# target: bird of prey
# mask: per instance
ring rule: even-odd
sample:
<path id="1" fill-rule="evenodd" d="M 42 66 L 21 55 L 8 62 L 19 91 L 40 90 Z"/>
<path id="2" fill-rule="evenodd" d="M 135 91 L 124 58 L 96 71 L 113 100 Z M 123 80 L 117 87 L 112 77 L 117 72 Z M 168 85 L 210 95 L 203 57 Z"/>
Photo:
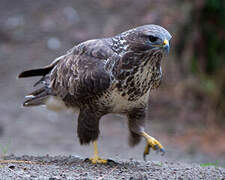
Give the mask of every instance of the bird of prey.
<path id="1" fill-rule="evenodd" d="M 27 95 L 23 104 L 24 107 L 32 106 L 45 105 L 49 109 L 57 111 L 64 108 L 74 110 L 74 112 L 79 113 L 78 120 L 77 132 L 79 139 L 81 145 L 93 142 L 94 146 L 94 157 L 90 159 L 92 163 L 107 163 L 107 160 L 101 159 L 98 154 L 97 141 L 99 134 L 99 122 L 101 117 L 109 113 L 117 113 L 126 115 L 128 120 L 128 125 L 130 134 L 129 139 L 129 144 L 133 146 L 139 143 L 143 136 L 146 140 L 146 146 L 143 154 L 144 158 L 149 153 L 150 147 L 154 150 L 164 152 L 163 146 L 154 138 L 147 134 L 144 128 L 144 122 L 148 101 L 149 94 L 151 90 L 159 87 L 162 77 L 161 63 L 162 59 L 169 51 L 169 43 L 171 36 L 169 32 L 161 26 L 151 24 L 137 27 L 124 32 L 113 37 L 90 40 L 86 41 L 75 46 L 64 55 L 57 58 L 51 64 L 41 68 L 25 71 L 19 74 L 19 78 L 23 78 L 35 76 L 42 76 L 41 79 L 33 86 L 42 85 L 42 87 Z"/>

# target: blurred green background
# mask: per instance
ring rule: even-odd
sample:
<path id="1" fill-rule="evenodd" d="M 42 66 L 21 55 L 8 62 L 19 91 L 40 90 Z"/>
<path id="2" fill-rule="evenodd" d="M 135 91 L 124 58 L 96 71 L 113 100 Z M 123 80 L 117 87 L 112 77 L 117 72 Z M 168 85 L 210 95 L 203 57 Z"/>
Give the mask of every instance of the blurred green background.
<path id="1" fill-rule="evenodd" d="M 88 39 L 108 37 L 142 24 L 157 24 L 166 28 L 172 35 L 170 55 L 163 62 L 163 81 L 161 86 L 158 90 L 151 93 L 148 123 L 150 133 L 158 138 L 169 149 L 169 153 L 176 159 L 184 159 L 193 162 L 197 161 L 196 157 L 201 157 L 199 161 L 207 161 L 210 156 L 212 160 L 225 160 L 225 32 L 225 0 L 186 0 L 182 1 L 176 0 L 103 0 L 69 0 L 65 1 L 59 0 L 41 0 L 37 1 L 25 0 L 0 0 L 0 87 L 1 91 L 0 100 L 0 141 L 2 153 L 33 154 L 47 153 L 52 154 L 62 153 L 69 154 L 73 152 L 77 154 L 86 155 L 81 153 L 82 149 L 74 145 L 73 139 L 76 125 L 71 127 L 71 122 L 63 119 L 74 119 L 74 116 L 64 114 L 56 115 L 40 108 L 22 109 L 19 106 L 24 95 L 32 90 L 31 84 L 35 81 L 31 79 L 18 81 L 15 77 L 22 70 L 46 65 L 75 45 Z M 120 153 L 115 147 L 122 148 L 125 152 L 129 150 L 129 147 L 116 146 L 116 134 L 121 135 L 126 129 L 126 125 L 121 124 L 121 118 L 114 116 L 109 116 L 102 128 L 112 128 L 110 119 L 115 119 L 115 128 L 103 135 L 102 145 L 105 151 L 110 151 Z M 141 152 L 143 147 L 120 156 L 124 158 L 133 157 L 135 153 Z M 110 138 L 111 145 L 107 144 Z M 174 154 L 178 151 L 179 156 Z"/>

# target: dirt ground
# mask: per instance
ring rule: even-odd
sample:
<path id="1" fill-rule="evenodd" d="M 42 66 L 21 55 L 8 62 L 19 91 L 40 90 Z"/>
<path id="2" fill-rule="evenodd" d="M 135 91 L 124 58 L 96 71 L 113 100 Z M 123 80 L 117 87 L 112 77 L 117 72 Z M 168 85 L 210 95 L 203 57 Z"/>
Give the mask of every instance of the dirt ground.
<path id="1" fill-rule="evenodd" d="M 25 95 L 33 90 L 32 85 L 37 79 L 28 79 L 20 80 L 16 79 L 18 73 L 25 69 L 43 66 L 64 53 L 74 45 L 89 39 L 110 36 L 140 24 L 155 23 L 164 25 L 175 34 L 176 30 L 173 25 L 175 17 L 170 8 L 180 11 L 185 9 L 179 9 L 179 3 L 175 4 L 173 0 L 163 1 L 167 4 L 162 7 L 159 1 L 154 1 L 148 6 L 140 6 L 139 1 L 130 4 L 128 1 L 113 3 L 109 0 L 103 2 L 93 1 L 72 0 L 64 1 L 30 1 L 26 0 L 16 1 L 0 0 L 0 7 L 0 123 L 0 152 L 3 157 L 9 154 L 13 153 L 17 156 L 27 155 L 44 156 L 35 158 L 30 156 L 21 159 L 48 162 L 52 162 L 50 166 L 34 164 L 15 164 L 15 170 L 8 168 L 9 164 L 1 166 L 0 173 L 5 173 L 16 172 L 11 174 L 29 179 L 34 174 L 33 179 L 41 177 L 55 177 L 65 174 L 68 178 L 77 177 L 73 168 L 88 168 L 84 171 L 76 169 L 84 179 L 95 174 L 95 166 L 82 163 L 77 167 L 81 159 L 72 156 L 78 156 L 82 158 L 91 157 L 93 150 L 91 146 L 80 146 L 76 134 L 76 115 L 63 112 L 58 114 L 46 110 L 42 107 L 32 108 L 22 108 L 21 103 Z M 187 102 L 173 101 L 165 91 L 177 83 L 176 71 L 171 55 L 169 59 L 170 63 L 164 61 L 165 76 L 163 83 L 168 85 L 168 79 L 173 75 L 168 86 L 164 86 L 156 92 L 151 93 L 151 100 L 150 113 L 147 119 L 146 129 L 150 134 L 158 139 L 165 147 L 167 153 L 163 157 L 153 151 L 148 157 L 149 162 L 145 163 L 141 160 L 144 147 L 144 141 L 134 148 L 130 148 L 127 143 L 128 133 L 126 119 L 118 115 L 106 115 L 101 122 L 101 134 L 99 140 L 100 154 L 105 158 L 109 158 L 121 163 L 117 166 L 113 166 L 101 173 L 101 168 L 99 168 L 97 177 L 101 180 L 100 175 L 109 174 L 105 179 L 109 179 L 117 174 L 127 177 L 126 171 L 133 173 L 128 176 L 138 179 L 142 171 L 150 178 L 149 170 L 156 177 L 166 169 L 169 169 L 162 177 L 166 177 L 172 173 L 177 178 L 182 175 L 181 168 L 185 177 L 200 176 L 222 177 L 223 170 L 209 167 L 203 168 L 197 165 L 181 164 L 176 163 L 217 163 L 224 166 L 225 158 L 225 153 L 216 153 L 219 145 L 224 143 L 209 144 L 208 148 L 212 152 L 204 151 L 199 141 L 199 136 L 191 136 L 185 141 L 173 137 L 182 137 L 185 128 L 185 124 L 179 124 L 179 118 L 185 117 L 190 119 L 189 123 L 194 123 L 202 115 L 198 113 L 189 113 L 177 115 L 180 107 Z M 133 161 L 125 162 L 131 158 L 140 161 L 135 165 L 129 166 Z M 152 162 L 156 161 L 162 163 L 160 166 Z M 46 159 L 46 154 L 57 157 L 50 157 Z M 63 173 L 62 167 L 66 167 L 65 173 Z M 215 136 L 210 142 L 220 137 Z M 33 172 L 29 171 L 30 167 L 34 168 Z M 184 20 L 181 14 L 179 21 Z M 166 162 L 174 162 L 174 166 Z M 166 13 L 168 18 L 162 18 Z M 141 0 L 141 4 L 148 1 Z M 49 176 L 45 175 L 49 169 Z M 22 169 L 27 167 L 27 171 Z M 36 170 L 41 172 L 36 174 Z M 9 158 L 18 158 L 10 156 Z M 169 105 L 170 109 L 166 109 Z"/>
<path id="2" fill-rule="evenodd" d="M 121 179 L 138 180 L 145 180 L 150 179 L 154 180 L 161 179 L 177 179 L 181 180 L 186 179 L 196 180 L 203 179 L 212 180 L 225 179 L 225 169 L 220 167 L 206 166 L 208 167 L 202 167 L 196 164 L 192 164 L 168 162 L 167 161 L 163 162 L 143 162 L 131 160 L 125 161 L 112 162 L 106 165 L 99 165 L 101 164 L 94 165 L 81 159 L 77 157 L 71 156 L 57 156 L 53 157 L 47 156 L 42 157 L 24 156 L 20 157 L 10 156 L 6 157 L 4 161 L 0 161 L 1 165 L 0 172 L 0 177 L 2 180 L 9 179 L 30 179 L 34 180 L 38 179 L 53 180 L 61 180 L 65 179 L 70 180 L 81 179 L 90 180 L 88 179 L 109 180 L 115 179 L 117 180 Z"/>

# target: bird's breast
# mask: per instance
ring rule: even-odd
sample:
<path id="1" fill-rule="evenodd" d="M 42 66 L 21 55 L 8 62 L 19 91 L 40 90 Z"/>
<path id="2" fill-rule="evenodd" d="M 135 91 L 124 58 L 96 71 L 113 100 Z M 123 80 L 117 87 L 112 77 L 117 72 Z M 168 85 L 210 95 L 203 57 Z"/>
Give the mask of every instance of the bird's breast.
<path id="1" fill-rule="evenodd" d="M 112 95 L 112 112 L 115 113 L 124 113 L 128 111 L 133 109 L 134 108 L 141 107 L 145 106 L 148 100 L 149 93 L 147 93 L 138 99 L 133 101 L 129 101 L 126 97 L 122 96 L 116 89 L 115 91 L 113 91 L 111 95 Z"/>
<path id="2" fill-rule="evenodd" d="M 129 101 L 136 101 L 147 93 L 149 90 L 157 88 L 160 84 L 162 78 L 161 65 L 160 67 L 161 59 L 161 54 L 154 54 L 154 58 L 151 57 L 153 56 L 144 56 L 143 59 L 138 59 L 141 63 L 136 66 L 135 66 L 128 72 L 127 73 L 124 69 L 120 70 L 125 72 L 126 77 L 122 79 L 117 81 L 116 84 L 117 89 L 120 95 Z"/>

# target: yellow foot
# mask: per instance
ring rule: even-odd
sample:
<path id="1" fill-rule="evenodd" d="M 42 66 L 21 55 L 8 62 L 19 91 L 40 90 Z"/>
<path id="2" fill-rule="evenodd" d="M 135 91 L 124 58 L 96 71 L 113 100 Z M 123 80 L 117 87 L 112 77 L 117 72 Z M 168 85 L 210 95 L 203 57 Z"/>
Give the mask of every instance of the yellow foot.
<path id="1" fill-rule="evenodd" d="M 102 159 L 98 157 L 93 157 L 95 158 L 89 158 L 89 160 L 90 160 L 92 164 L 98 164 L 96 163 L 101 164 L 106 164 L 108 161 L 104 159 Z"/>
<path id="2" fill-rule="evenodd" d="M 163 147 L 159 142 L 160 141 L 158 141 L 154 138 L 150 136 L 146 133 L 142 133 L 142 135 L 146 138 L 147 144 L 144 151 L 143 156 L 144 160 L 146 160 L 146 155 L 148 155 L 150 151 L 150 147 L 151 148 L 156 151 L 159 152 L 161 152 L 163 156 L 165 153 L 165 151 Z"/>
<path id="3" fill-rule="evenodd" d="M 100 158 L 98 154 L 98 150 L 97 141 L 95 141 L 93 142 L 94 148 L 94 157 L 92 158 L 87 159 L 90 161 L 91 161 L 92 164 L 96 164 L 97 163 L 101 164 L 105 164 L 109 161 Z"/>

